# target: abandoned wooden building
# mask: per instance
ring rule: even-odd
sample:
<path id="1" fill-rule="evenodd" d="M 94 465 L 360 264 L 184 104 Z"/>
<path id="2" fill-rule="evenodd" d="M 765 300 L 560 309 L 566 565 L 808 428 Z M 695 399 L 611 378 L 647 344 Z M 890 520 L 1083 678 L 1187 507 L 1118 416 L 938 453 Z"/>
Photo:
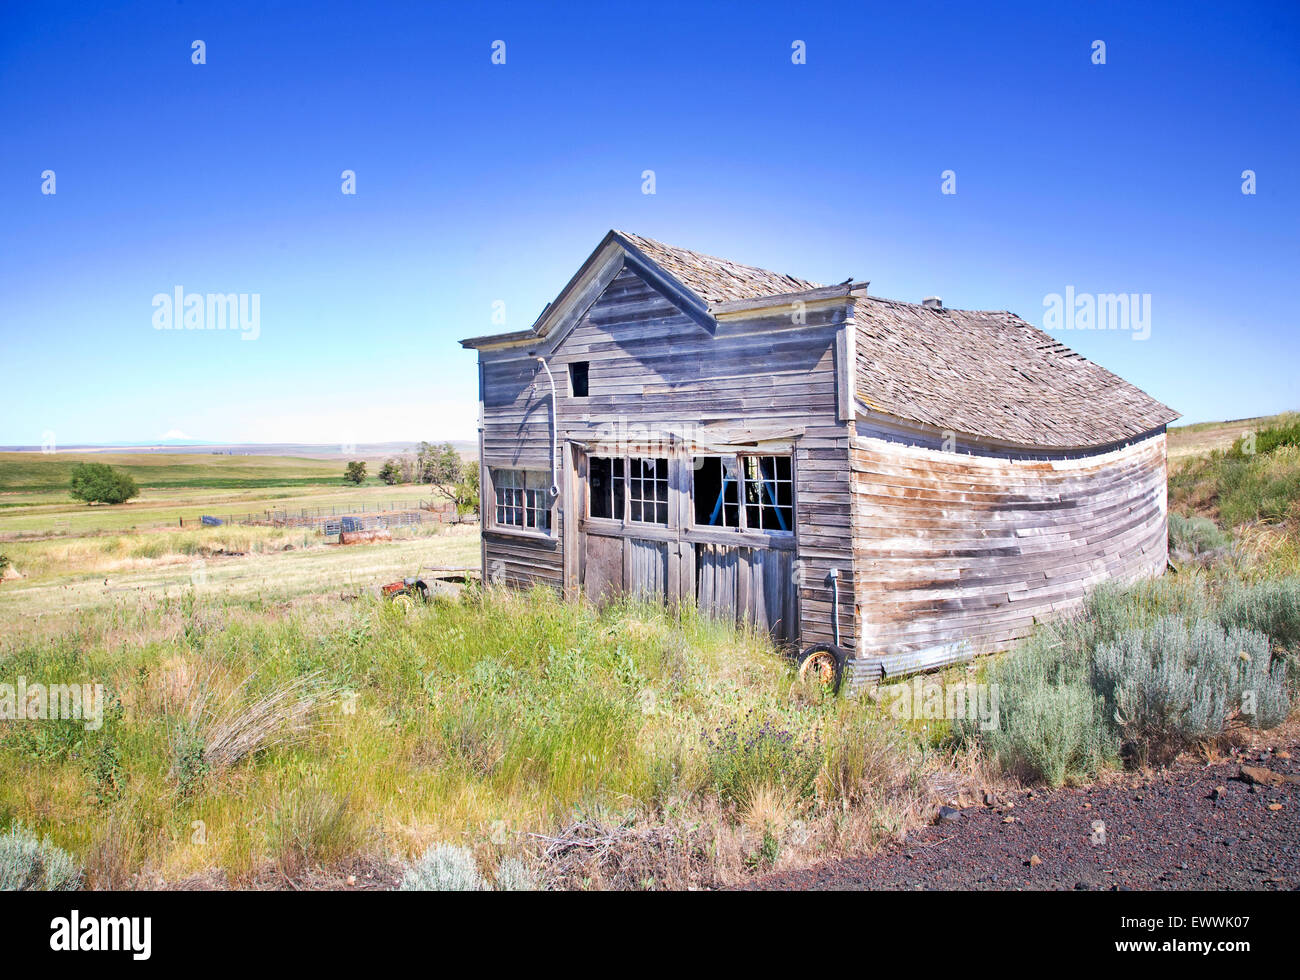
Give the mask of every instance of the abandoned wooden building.
<path id="1" fill-rule="evenodd" d="M 1166 565 L 1166 426 L 1177 413 L 1011 313 L 951 310 L 934 298 L 919 304 L 874 298 L 863 281 L 824 286 L 612 230 L 530 329 L 461 341 L 479 356 L 483 570 L 488 580 L 602 598 L 621 593 L 695 602 L 711 615 L 756 623 L 790 646 L 832 641 L 853 653 L 852 670 L 862 678 L 924 669 L 1005 647 L 1041 619 L 1069 610 L 1097 583 L 1160 574 Z"/>

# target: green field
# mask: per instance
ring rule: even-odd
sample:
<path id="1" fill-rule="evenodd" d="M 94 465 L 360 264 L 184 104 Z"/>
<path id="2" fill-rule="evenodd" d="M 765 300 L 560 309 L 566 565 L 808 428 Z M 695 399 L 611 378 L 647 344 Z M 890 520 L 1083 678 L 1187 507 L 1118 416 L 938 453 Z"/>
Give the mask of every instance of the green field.
<path id="1" fill-rule="evenodd" d="M 40 535 L 59 536 L 176 527 L 181 519 L 192 522 L 202 516 L 255 515 L 268 510 L 336 509 L 342 512 L 364 507 L 382 508 L 401 502 L 432 499 L 430 487 L 418 485 L 386 486 L 372 477 L 362 487 L 343 483 L 344 461 L 289 457 L 81 453 L 77 454 L 0 453 L 0 542 L 19 536 Z M 140 496 L 122 505 L 89 506 L 71 498 L 68 488 L 72 468 L 79 462 L 103 462 L 132 474 L 141 490 Z"/>
<path id="2" fill-rule="evenodd" d="M 62 453 L 0 452 L 0 495 L 15 491 L 42 492 L 67 490 L 73 467 L 82 462 L 104 463 L 129 473 L 141 488 L 193 488 L 212 489 L 293 487 L 341 482 L 344 461 L 275 456 L 228 456 L 192 453 Z"/>

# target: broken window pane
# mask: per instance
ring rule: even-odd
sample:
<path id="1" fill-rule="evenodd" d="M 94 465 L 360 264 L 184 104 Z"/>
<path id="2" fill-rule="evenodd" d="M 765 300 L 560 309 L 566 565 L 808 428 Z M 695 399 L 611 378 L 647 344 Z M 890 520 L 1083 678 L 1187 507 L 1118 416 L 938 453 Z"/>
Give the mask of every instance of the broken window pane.
<path id="1" fill-rule="evenodd" d="M 739 471 L 734 457 L 698 456 L 693 458 L 694 470 L 694 522 L 697 526 L 740 527 L 740 511 L 739 507 L 740 491 Z"/>
<path id="2" fill-rule="evenodd" d="M 741 459 L 744 476 L 745 513 L 746 527 L 752 530 L 779 531 L 788 532 L 793 529 L 793 490 L 791 460 L 789 456 L 761 455 L 744 455 Z"/>

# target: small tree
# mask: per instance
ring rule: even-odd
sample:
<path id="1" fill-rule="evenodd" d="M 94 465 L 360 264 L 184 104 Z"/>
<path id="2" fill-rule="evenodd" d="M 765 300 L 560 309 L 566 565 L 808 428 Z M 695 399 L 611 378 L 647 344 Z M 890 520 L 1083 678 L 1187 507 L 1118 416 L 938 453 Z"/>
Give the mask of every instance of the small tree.
<path id="1" fill-rule="evenodd" d="M 417 453 L 421 482 L 428 483 L 443 494 L 453 500 L 457 500 L 457 488 L 464 478 L 465 467 L 459 454 L 449 442 L 436 446 L 426 442 L 420 442 Z"/>
<path id="2" fill-rule="evenodd" d="M 2 576 L 9 566 L 10 562 L 9 558 L 0 552 L 0 576 Z"/>
<path id="3" fill-rule="evenodd" d="M 357 485 L 362 484 L 366 478 L 366 463 L 363 461 L 351 461 L 347 465 L 344 477 L 345 481 Z"/>
<path id="4" fill-rule="evenodd" d="M 400 474 L 399 468 L 394 460 L 390 459 L 384 463 L 379 472 L 378 477 L 387 485 L 393 485 L 399 482 Z"/>
<path id="5" fill-rule="evenodd" d="M 468 464 L 463 467 L 462 479 L 455 488 L 454 499 L 458 516 L 468 513 L 478 512 L 480 505 L 480 472 L 477 464 Z"/>
<path id="6" fill-rule="evenodd" d="M 398 458 L 399 482 L 405 484 L 421 482 L 419 480 L 418 462 L 415 456 L 410 454 L 405 454 Z"/>
<path id="7" fill-rule="evenodd" d="M 79 463 L 72 469 L 70 491 L 73 498 L 90 503 L 99 503 L 118 504 L 139 495 L 139 490 L 133 478 L 129 474 L 113 469 L 110 465 L 99 463 Z"/>

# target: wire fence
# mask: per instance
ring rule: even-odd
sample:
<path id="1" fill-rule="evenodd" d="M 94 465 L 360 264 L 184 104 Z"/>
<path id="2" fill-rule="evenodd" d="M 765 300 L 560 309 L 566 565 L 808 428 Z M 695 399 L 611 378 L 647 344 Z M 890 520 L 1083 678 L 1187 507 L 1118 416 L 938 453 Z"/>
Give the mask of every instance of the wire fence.
<path id="1" fill-rule="evenodd" d="M 240 525 L 310 528 L 325 534 L 339 534 L 341 529 L 356 530 L 402 527 L 430 523 L 459 523 L 478 519 L 476 515 L 457 515 L 454 504 L 449 501 L 436 503 L 419 499 L 385 501 L 359 505 L 272 510 L 257 513 L 204 515 L 196 518 L 179 517 L 177 522 L 181 528 L 207 526 Z"/>

